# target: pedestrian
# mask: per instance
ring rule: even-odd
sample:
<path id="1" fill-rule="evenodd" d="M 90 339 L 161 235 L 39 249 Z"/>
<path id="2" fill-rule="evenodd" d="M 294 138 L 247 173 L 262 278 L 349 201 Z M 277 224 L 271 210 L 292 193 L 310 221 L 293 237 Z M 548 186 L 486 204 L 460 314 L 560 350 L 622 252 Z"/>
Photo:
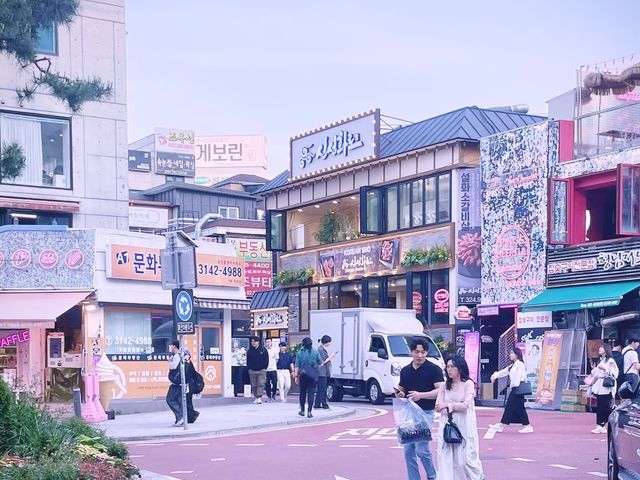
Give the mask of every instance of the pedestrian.
<path id="1" fill-rule="evenodd" d="M 265 346 L 268 353 L 268 365 L 266 371 L 266 386 L 267 402 L 276 402 L 275 398 L 277 390 L 277 364 L 279 353 L 278 347 L 274 346 L 271 337 L 265 341 Z"/>
<path id="2" fill-rule="evenodd" d="M 634 390 L 638 384 L 640 373 L 640 363 L 637 350 L 640 345 L 640 339 L 633 337 L 627 340 L 628 345 L 622 350 L 624 373 L 623 381 L 631 383 Z"/>
<path id="3" fill-rule="evenodd" d="M 305 415 L 305 401 L 307 406 L 307 418 L 313 418 L 312 409 L 314 402 L 314 395 L 319 373 L 319 368 L 323 363 L 316 350 L 312 348 L 313 342 L 309 337 L 305 337 L 302 341 L 302 349 L 297 353 L 295 364 L 295 382 L 300 385 L 300 393 L 299 395 L 300 409 L 298 413 L 301 417 Z"/>
<path id="4" fill-rule="evenodd" d="M 596 428 L 590 431 L 595 434 L 602 433 L 607 433 L 606 423 L 610 414 L 613 410 L 614 406 L 614 398 L 613 394 L 616 392 L 615 383 L 620 371 L 615 361 L 612 357 L 612 352 L 609 344 L 605 344 L 599 347 L 599 353 L 600 359 L 598 363 L 591 362 L 592 374 L 595 378 L 595 382 L 590 388 L 592 394 L 596 396 L 597 401 L 596 408 Z M 614 381 L 611 385 L 605 386 L 605 379 L 610 378 Z"/>
<path id="5" fill-rule="evenodd" d="M 623 376 L 619 376 L 624 372 L 624 359 L 621 352 L 622 348 L 622 344 L 621 344 L 620 340 L 616 339 L 613 346 L 612 351 L 612 357 L 616 363 L 619 371 L 619 375 L 618 380 L 616 383 L 616 390 L 614 398 L 618 398 L 617 393 L 620 387 L 624 380 Z"/>
<path id="6" fill-rule="evenodd" d="M 169 352 L 173 354 L 169 360 L 169 370 L 168 377 L 170 381 L 170 385 L 166 397 L 166 402 L 173 413 L 175 417 L 174 426 L 180 426 L 184 424 L 182 409 L 182 392 L 181 387 L 180 360 L 180 346 L 177 340 L 171 343 Z"/>
<path id="7" fill-rule="evenodd" d="M 468 365 L 463 357 L 459 355 L 453 355 L 447 360 L 445 385 L 441 386 L 438 393 L 435 410 L 442 414 L 439 427 L 438 463 L 439 467 L 438 480 L 483 480 L 484 476 L 479 455 L 479 441 L 474 399 L 475 395 L 475 383 L 470 379 Z M 445 416 L 452 414 L 453 421 L 459 428 L 464 439 L 462 444 L 454 445 L 443 442 L 444 427 L 446 423 Z"/>
<path id="8" fill-rule="evenodd" d="M 430 429 L 433 422 L 436 400 L 439 390 L 444 384 L 443 372 L 440 367 L 427 360 L 428 345 L 425 339 L 420 337 L 415 337 L 409 343 L 412 359 L 411 363 L 400 370 L 400 381 L 395 394 L 399 398 L 408 398 L 417 403 L 422 409 L 427 419 Z M 435 480 L 437 472 L 433 463 L 428 441 L 408 443 L 403 446 L 406 466 L 409 480 L 421 480 L 417 459 L 419 458 L 427 474 L 428 480 Z"/>
<path id="9" fill-rule="evenodd" d="M 533 433 L 533 427 L 530 423 L 525 406 L 525 395 L 515 393 L 514 390 L 521 383 L 526 381 L 526 370 L 521 351 L 518 347 L 514 347 L 509 353 L 509 357 L 512 363 L 507 367 L 499 371 L 495 372 L 491 375 L 491 383 L 495 382 L 498 378 L 509 377 L 509 391 L 501 421 L 499 423 L 488 426 L 498 432 L 503 432 L 503 427 L 512 423 L 518 423 L 524 426 L 517 432 L 522 433 Z"/>
<path id="10" fill-rule="evenodd" d="M 280 398 L 283 403 L 287 401 L 287 395 L 291 387 L 291 377 L 294 373 L 295 366 L 294 365 L 292 355 L 286 350 L 288 345 L 284 342 L 279 342 L 279 355 L 277 363 L 277 373 L 278 389 L 280 394 Z"/>
<path id="11" fill-rule="evenodd" d="M 196 376 L 196 372 L 194 364 L 193 365 L 189 350 L 185 349 L 183 353 L 185 370 L 185 383 L 187 384 L 188 388 L 186 395 L 187 417 L 188 423 L 194 423 L 198 417 L 200 413 L 193 408 L 193 397 L 195 388 Z"/>
<path id="12" fill-rule="evenodd" d="M 263 403 L 261 399 L 263 394 L 266 381 L 266 372 L 269 362 L 268 352 L 265 347 L 261 345 L 259 336 L 252 336 L 250 340 L 250 347 L 247 353 L 247 366 L 249 373 L 252 395 L 254 398 L 253 404 L 259 404 Z"/>
<path id="13" fill-rule="evenodd" d="M 337 352 L 335 352 L 330 356 L 327 350 L 332 340 L 330 336 L 325 335 L 319 340 L 320 344 L 318 348 L 318 353 L 324 364 L 319 369 L 319 374 L 317 388 L 318 388 L 314 408 L 330 409 L 327 402 L 327 384 L 328 380 L 331 376 L 331 369 L 332 367 L 331 360 Z"/>

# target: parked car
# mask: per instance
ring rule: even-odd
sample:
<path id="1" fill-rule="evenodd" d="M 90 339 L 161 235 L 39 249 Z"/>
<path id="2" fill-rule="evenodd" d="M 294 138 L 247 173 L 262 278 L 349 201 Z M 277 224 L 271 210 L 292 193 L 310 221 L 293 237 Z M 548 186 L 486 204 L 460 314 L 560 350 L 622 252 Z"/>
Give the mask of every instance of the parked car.
<path id="1" fill-rule="evenodd" d="M 625 382 L 620 387 L 619 394 L 623 401 L 611 414 L 608 421 L 608 480 L 634 480 L 640 478 L 640 386 L 638 381 L 633 385 L 629 382 Z"/>

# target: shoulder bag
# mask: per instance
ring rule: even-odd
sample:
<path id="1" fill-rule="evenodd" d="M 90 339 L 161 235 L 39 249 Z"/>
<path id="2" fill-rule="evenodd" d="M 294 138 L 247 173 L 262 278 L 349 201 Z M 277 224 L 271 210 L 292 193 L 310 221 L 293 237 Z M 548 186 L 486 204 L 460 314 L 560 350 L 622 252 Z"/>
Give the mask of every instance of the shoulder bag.
<path id="1" fill-rule="evenodd" d="M 528 381 L 523 381 L 517 386 L 512 389 L 512 393 L 519 395 L 531 395 L 532 393 L 532 387 L 530 382 Z"/>
<path id="2" fill-rule="evenodd" d="M 449 412 L 447 422 L 444 427 L 443 432 L 443 441 L 448 444 L 460 444 L 464 442 L 464 438 L 458 426 L 454 423 L 452 414 L 453 413 Z"/>

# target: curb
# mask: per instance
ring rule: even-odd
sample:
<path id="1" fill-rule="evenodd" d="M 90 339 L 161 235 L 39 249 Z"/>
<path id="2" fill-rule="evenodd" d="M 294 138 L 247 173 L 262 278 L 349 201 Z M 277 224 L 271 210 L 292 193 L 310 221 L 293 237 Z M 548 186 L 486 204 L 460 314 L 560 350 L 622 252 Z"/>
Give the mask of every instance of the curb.
<path id="1" fill-rule="evenodd" d="M 139 479 L 142 480 L 178 480 L 177 478 L 160 474 L 153 472 L 145 470 L 140 470 L 140 475 Z"/>
<path id="2" fill-rule="evenodd" d="M 110 437 L 123 442 L 131 442 L 157 440 L 174 440 L 206 437 L 219 436 L 252 432 L 260 430 L 266 430 L 279 427 L 283 427 L 306 424 L 311 425 L 316 424 L 321 424 L 325 422 L 349 417 L 356 414 L 356 408 L 352 407 L 347 407 L 344 412 L 316 420 L 305 419 L 301 418 L 288 420 L 275 423 L 256 425 L 194 433 L 183 433 L 152 435 L 128 436 L 117 436 L 109 435 Z"/>

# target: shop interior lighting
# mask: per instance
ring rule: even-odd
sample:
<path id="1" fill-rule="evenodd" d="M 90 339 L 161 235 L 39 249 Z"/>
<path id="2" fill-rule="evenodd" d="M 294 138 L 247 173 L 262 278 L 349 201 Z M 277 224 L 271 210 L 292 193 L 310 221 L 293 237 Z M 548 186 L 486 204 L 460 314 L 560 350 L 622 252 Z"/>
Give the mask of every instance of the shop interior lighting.
<path id="1" fill-rule="evenodd" d="M 304 209 L 300 208 L 296 210 L 299 212 L 303 212 L 303 210 Z"/>
<path id="2" fill-rule="evenodd" d="M 333 200 L 332 202 L 333 204 L 337 204 L 340 202 L 337 200 Z"/>
<path id="3" fill-rule="evenodd" d="M 350 196 L 349 198 L 352 200 L 356 200 L 358 198 L 355 196 Z M 372 193 L 371 191 L 370 193 Z"/>
<path id="4" fill-rule="evenodd" d="M 11 217 L 17 218 L 32 219 L 36 219 L 38 218 L 36 214 L 20 213 L 10 213 Z"/>
<path id="5" fill-rule="evenodd" d="M 319 209 L 320 207 L 321 206 L 317 204 L 313 206 L 316 208 Z"/>

